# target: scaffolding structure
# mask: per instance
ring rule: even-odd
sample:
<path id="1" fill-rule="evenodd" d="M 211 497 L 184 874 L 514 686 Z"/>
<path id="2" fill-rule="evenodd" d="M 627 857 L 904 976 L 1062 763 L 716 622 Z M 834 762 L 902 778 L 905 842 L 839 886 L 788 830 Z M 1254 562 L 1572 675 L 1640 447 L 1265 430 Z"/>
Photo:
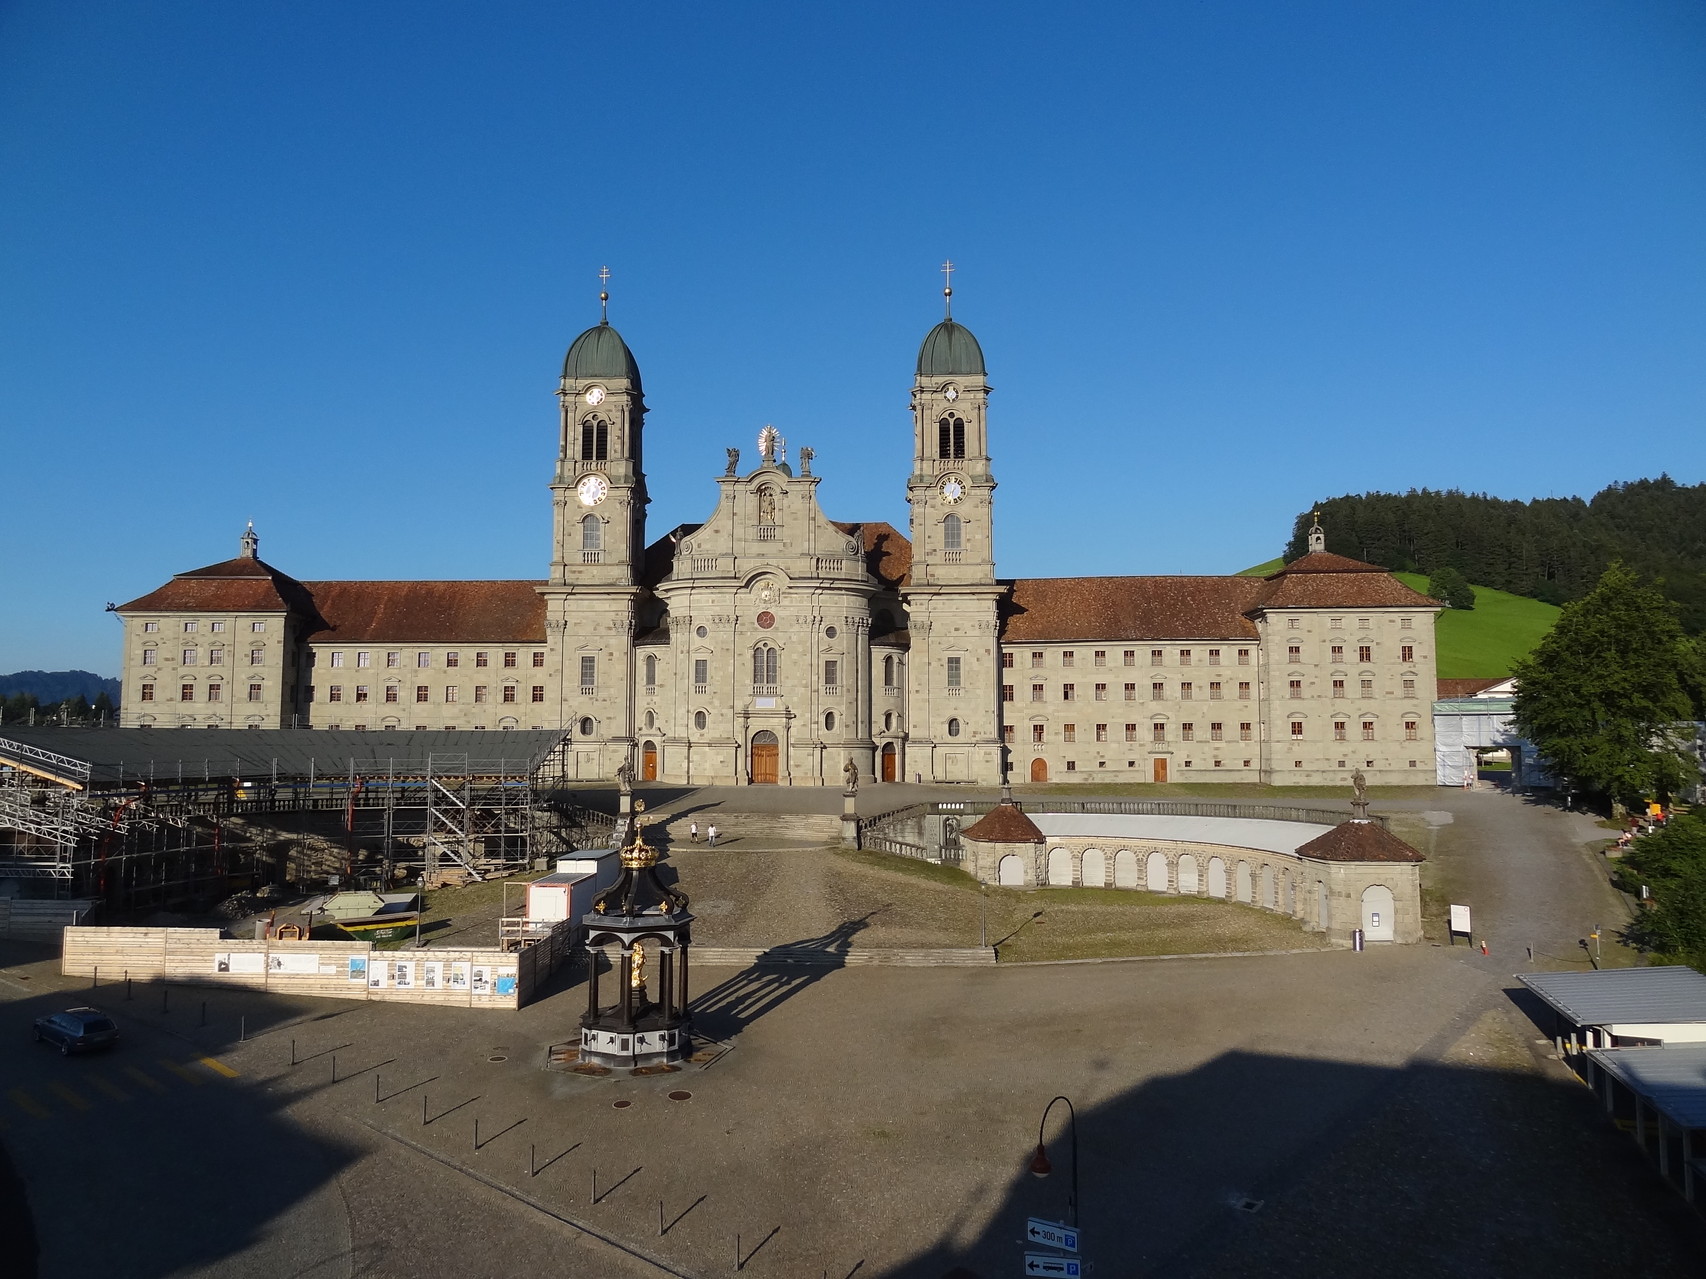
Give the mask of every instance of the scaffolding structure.
<path id="1" fill-rule="evenodd" d="M 212 898 L 269 882 L 364 881 L 377 885 L 419 879 L 426 885 L 500 877 L 609 838 L 614 820 L 575 804 L 552 766 L 558 752 L 486 759 L 460 751 L 417 751 L 398 757 L 335 760 L 313 755 L 290 758 L 91 764 L 73 754 L 78 734 L 71 732 L 62 751 L 0 736 L 0 880 L 36 880 L 32 895 L 92 897 L 124 909 Z M 109 730 L 154 738 L 140 730 Z"/>

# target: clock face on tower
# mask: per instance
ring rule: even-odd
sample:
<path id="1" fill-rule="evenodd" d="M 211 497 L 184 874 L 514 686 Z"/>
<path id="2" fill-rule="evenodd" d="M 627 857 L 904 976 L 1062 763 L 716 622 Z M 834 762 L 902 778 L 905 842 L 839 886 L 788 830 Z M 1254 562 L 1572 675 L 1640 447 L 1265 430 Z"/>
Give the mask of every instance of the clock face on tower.
<path id="1" fill-rule="evenodd" d="M 584 393 L 585 402 L 589 405 L 595 406 L 601 403 L 606 395 L 605 388 L 596 385 L 588 388 Z"/>
<path id="2" fill-rule="evenodd" d="M 965 494 L 965 488 L 963 482 L 956 477 L 948 477 L 942 481 L 939 487 L 939 492 L 943 500 L 950 504 L 955 504 L 961 501 Z"/>
<path id="3" fill-rule="evenodd" d="M 577 497 L 583 506 L 591 507 L 603 501 L 609 492 L 609 482 L 601 475 L 587 475 L 580 480 L 576 486 Z"/>
<path id="4" fill-rule="evenodd" d="M 951 402 L 957 399 L 959 395 L 959 391 L 956 385 L 950 384 L 945 386 L 942 392 L 944 398 Z"/>

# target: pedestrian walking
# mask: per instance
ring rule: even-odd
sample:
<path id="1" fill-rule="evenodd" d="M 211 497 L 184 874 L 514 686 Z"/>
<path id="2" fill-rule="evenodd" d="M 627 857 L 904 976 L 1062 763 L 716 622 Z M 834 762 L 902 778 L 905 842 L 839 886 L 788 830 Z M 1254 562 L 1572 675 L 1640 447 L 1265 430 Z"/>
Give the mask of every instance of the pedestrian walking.
<path id="1" fill-rule="evenodd" d="M 691 842 L 695 844 L 699 843 L 699 831 L 696 820 L 691 823 L 689 829 Z"/>
<path id="2" fill-rule="evenodd" d="M 718 834 L 718 830 L 715 824 L 710 824 L 707 829 L 708 847 L 715 847 Z"/>

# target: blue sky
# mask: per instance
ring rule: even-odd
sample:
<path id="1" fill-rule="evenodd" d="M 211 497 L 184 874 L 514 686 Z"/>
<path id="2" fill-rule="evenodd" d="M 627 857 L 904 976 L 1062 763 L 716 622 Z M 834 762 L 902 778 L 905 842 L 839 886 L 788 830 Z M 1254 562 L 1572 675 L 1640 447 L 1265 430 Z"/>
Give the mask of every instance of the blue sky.
<path id="1" fill-rule="evenodd" d="M 540 577 L 546 568 L 557 371 L 567 343 L 597 317 L 597 268 L 611 266 L 612 313 L 646 377 L 653 529 L 705 517 L 727 445 L 748 451 L 764 422 L 816 450 L 829 516 L 905 523 L 909 384 L 918 341 L 940 314 L 941 260 L 955 260 L 956 315 L 980 336 L 991 368 L 998 569 L 1004 576 L 1233 571 L 1276 554 L 1297 511 L 1338 492 L 1454 486 L 1510 497 L 1578 493 L 1666 470 L 1685 483 L 1706 479 L 1706 10 L 1694 2 L 937 4 L 115 3 L 12 0 L 0 10 L 0 416 L 7 466 L 0 667 L 117 669 L 119 626 L 101 610 L 230 553 L 253 517 L 268 561 L 300 578 Z"/>

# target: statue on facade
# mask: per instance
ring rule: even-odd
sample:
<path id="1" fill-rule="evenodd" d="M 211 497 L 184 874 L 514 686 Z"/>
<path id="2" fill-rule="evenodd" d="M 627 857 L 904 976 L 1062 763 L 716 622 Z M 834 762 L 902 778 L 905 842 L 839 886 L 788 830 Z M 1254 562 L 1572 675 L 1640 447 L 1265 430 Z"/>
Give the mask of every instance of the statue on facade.
<path id="1" fill-rule="evenodd" d="M 631 761 L 624 759 L 617 767 L 614 776 L 619 786 L 620 794 L 627 795 L 632 794 L 632 785 L 634 778 L 634 771 Z"/>
<path id="2" fill-rule="evenodd" d="M 802 476 L 811 476 L 811 464 L 815 457 L 815 451 L 807 446 L 802 446 L 798 451 Z"/>
<path id="3" fill-rule="evenodd" d="M 1351 779 L 1353 792 L 1352 805 L 1354 815 L 1357 820 L 1367 820 L 1368 812 L 1367 781 L 1360 767 L 1354 771 Z"/>
<path id="4" fill-rule="evenodd" d="M 850 758 L 844 763 L 843 773 L 846 791 L 850 793 L 857 791 L 859 780 L 859 771 L 856 762 Z"/>
<path id="5" fill-rule="evenodd" d="M 740 449 L 732 448 L 726 448 L 727 460 L 724 476 L 732 477 L 737 475 L 740 458 Z"/>
<path id="6" fill-rule="evenodd" d="M 758 496 L 758 524 L 763 525 L 773 525 L 777 523 L 775 495 L 771 489 L 765 487 L 760 489 Z"/>

